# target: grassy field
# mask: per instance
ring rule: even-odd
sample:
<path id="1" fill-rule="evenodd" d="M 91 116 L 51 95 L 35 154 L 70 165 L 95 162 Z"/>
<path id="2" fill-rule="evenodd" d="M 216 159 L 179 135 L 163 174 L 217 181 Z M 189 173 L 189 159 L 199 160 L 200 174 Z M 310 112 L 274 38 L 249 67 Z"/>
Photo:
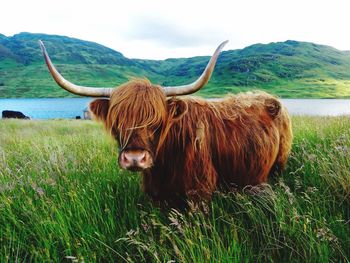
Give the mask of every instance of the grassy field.
<path id="1" fill-rule="evenodd" d="M 102 126 L 88 121 L 28 121 L 0 120 L 0 262 L 58 261 L 75 262 L 247 262 L 350 262 L 350 117 L 329 118 L 313 117 L 293 117 L 295 137 L 291 156 L 286 170 L 281 177 L 272 178 L 268 185 L 247 189 L 233 193 L 216 193 L 206 212 L 191 210 L 184 212 L 174 210 L 162 211 L 153 206 L 149 199 L 140 190 L 140 175 L 120 171 L 116 163 L 117 146 L 103 131 Z"/>

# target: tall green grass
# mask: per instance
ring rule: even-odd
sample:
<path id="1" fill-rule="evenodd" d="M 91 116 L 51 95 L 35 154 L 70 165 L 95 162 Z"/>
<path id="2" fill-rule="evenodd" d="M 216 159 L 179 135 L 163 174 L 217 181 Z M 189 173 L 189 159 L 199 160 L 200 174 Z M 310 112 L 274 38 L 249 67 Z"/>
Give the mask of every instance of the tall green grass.
<path id="1" fill-rule="evenodd" d="M 187 211 L 159 211 L 140 190 L 140 175 L 120 171 L 116 162 L 117 149 L 115 144 L 103 131 L 102 126 L 88 121 L 32 121 L 0 120 L 0 262 L 58 261 L 77 262 L 224 262 L 350 262 L 350 117 L 327 118 L 323 117 L 293 117 L 293 127 L 295 136 L 292 153 L 287 168 L 282 176 L 275 176 L 265 185 L 247 188 L 235 193 L 217 192 L 210 204 L 199 211 L 194 208 Z"/>

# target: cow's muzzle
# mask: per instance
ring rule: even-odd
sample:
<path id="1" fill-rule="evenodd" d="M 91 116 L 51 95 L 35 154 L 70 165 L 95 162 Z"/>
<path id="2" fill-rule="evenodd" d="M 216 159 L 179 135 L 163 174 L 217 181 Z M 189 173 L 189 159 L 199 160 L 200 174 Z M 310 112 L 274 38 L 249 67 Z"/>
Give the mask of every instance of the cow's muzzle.
<path id="1" fill-rule="evenodd" d="M 119 164 L 122 169 L 125 169 L 133 171 L 138 171 L 146 169 L 151 167 L 153 163 L 153 160 L 151 154 L 146 150 L 141 150 L 137 149 L 139 150 L 125 150 L 120 153 L 119 158 Z"/>

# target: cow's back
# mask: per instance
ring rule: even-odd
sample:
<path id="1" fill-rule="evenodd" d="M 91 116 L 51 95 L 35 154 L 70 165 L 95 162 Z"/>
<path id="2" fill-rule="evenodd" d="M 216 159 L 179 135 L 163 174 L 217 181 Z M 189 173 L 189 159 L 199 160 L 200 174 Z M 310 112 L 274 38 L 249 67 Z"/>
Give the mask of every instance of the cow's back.
<path id="1" fill-rule="evenodd" d="M 282 141 L 287 141 L 286 136 L 282 136 L 282 127 L 287 125 L 289 121 L 288 115 L 277 99 L 272 96 L 262 92 L 246 93 L 231 97 L 220 102 L 216 102 L 217 107 L 221 109 L 224 123 L 223 128 L 219 127 L 212 128 L 212 137 L 213 135 L 212 148 L 213 164 L 218 174 L 218 183 L 223 184 L 234 185 L 240 187 L 259 184 L 266 181 L 271 170 L 275 163 L 279 158 L 281 145 Z"/>
<path id="2" fill-rule="evenodd" d="M 182 99 L 169 99 L 168 104 L 168 110 L 173 113 L 166 125 L 168 130 L 159 150 L 157 158 L 151 170 L 144 173 L 143 184 L 145 191 L 155 199 L 170 199 L 176 196 L 194 196 L 209 197 L 214 190 L 220 185 L 235 185 L 239 187 L 259 184 L 266 181 L 271 170 L 277 160 L 282 164 L 286 159 L 290 150 L 291 134 L 288 114 L 278 100 L 272 96 L 265 93 L 258 92 L 256 93 L 246 93 L 235 96 L 231 96 L 221 100 L 211 101 L 190 98 Z"/>
<path id="3" fill-rule="evenodd" d="M 218 183 L 228 185 L 232 184 L 241 187 L 248 185 L 254 185 L 266 182 L 269 174 L 276 168 L 282 169 L 285 164 L 290 151 L 292 139 L 291 123 L 287 111 L 277 98 L 263 92 L 256 92 L 252 93 L 244 93 L 230 97 L 220 102 L 216 102 L 222 113 L 224 131 L 213 127 L 212 132 L 213 141 L 212 148 L 213 164 L 218 174 Z"/>

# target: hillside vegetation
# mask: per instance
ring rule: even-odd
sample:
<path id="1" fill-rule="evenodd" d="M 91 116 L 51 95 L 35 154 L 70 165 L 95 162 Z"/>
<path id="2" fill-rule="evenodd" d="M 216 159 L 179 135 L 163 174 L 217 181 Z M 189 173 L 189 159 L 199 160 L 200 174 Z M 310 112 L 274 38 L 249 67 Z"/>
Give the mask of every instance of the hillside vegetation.
<path id="1" fill-rule="evenodd" d="M 231 192 L 216 192 L 212 201 L 204 211 L 190 210 L 186 211 L 170 210 L 160 211 L 141 190 L 139 174 L 121 171 L 117 165 L 117 149 L 115 143 L 103 131 L 102 125 L 86 121 L 36 121 L 0 120 L 0 262 L 299 262 L 350 262 L 350 117 L 329 118 L 293 117 L 293 124 L 295 137 L 287 168 L 282 175 L 271 178 L 268 185 Z"/>
<path id="2" fill-rule="evenodd" d="M 194 80 L 200 75 L 209 59 L 209 56 L 176 59 L 154 60 L 128 59 L 118 52 L 111 49 L 95 43 L 62 36 L 25 33 L 21 33 L 10 37 L 0 35 L 0 97 L 4 98 L 13 97 L 66 97 L 74 96 L 56 86 L 48 72 L 43 60 L 38 43 L 39 39 L 43 40 L 52 59 L 61 73 L 68 79 L 77 84 L 93 86 L 116 86 L 134 77 L 147 77 L 154 83 L 164 85 L 175 85 L 187 83 Z M 253 45 L 240 50 L 223 51 L 219 59 L 211 81 L 199 94 L 205 96 L 221 96 L 227 93 L 257 89 L 262 89 L 285 98 L 350 98 L 350 52 L 336 50 L 332 47 L 303 42 L 291 41 Z"/>

